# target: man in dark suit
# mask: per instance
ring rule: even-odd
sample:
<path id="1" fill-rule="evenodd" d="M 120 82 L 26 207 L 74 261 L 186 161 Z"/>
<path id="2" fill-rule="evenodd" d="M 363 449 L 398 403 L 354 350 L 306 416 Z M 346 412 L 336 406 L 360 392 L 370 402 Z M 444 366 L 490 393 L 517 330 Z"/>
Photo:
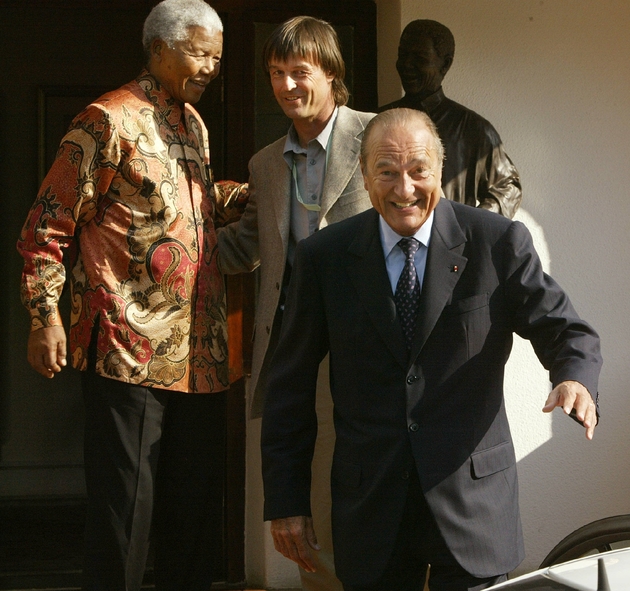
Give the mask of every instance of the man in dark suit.
<path id="1" fill-rule="evenodd" d="M 331 478 L 333 532 L 336 572 L 346 591 L 420 591 L 429 563 L 431 591 L 481 590 L 500 581 L 523 560 L 524 551 L 518 506 L 516 462 L 503 399 L 504 369 L 515 333 L 530 340 L 554 385 L 542 411 L 559 407 L 582 423 L 590 440 L 597 422 L 595 401 L 601 360 L 597 333 L 578 317 L 565 293 L 543 270 L 526 227 L 518 222 L 441 198 L 442 145 L 434 125 L 425 113 L 405 108 L 382 112 L 368 124 L 362 141 L 361 167 L 374 208 L 328 228 L 299 243 L 287 302 L 282 333 L 272 365 L 262 428 L 265 511 L 278 550 L 308 570 L 311 566 L 310 465 L 316 433 L 315 384 L 319 362 L 328 351 L 337 437 Z"/>

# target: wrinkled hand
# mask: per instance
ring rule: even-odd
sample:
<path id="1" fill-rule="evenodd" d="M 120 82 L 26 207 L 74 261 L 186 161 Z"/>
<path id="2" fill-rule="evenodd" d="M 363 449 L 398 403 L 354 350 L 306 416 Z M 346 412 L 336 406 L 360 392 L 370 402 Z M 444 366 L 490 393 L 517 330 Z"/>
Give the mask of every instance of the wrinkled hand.
<path id="1" fill-rule="evenodd" d="M 308 572 L 315 572 L 316 569 L 311 550 L 320 550 L 314 530 L 312 518 L 305 516 L 295 516 L 286 518 L 276 519 L 271 521 L 271 533 L 274 541 L 275 549 L 286 557 L 297 563 L 301 568 Z"/>
<path id="2" fill-rule="evenodd" d="M 28 339 L 27 358 L 31 366 L 39 373 L 48 378 L 53 378 L 55 374 L 60 372 L 62 368 L 66 366 L 67 362 L 66 357 L 66 335 L 63 326 L 52 326 L 39 329 L 31 332 Z"/>
<path id="3" fill-rule="evenodd" d="M 581 421 L 586 430 L 586 435 L 587 439 L 592 440 L 595 427 L 597 423 L 596 407 L 591 396 L 588 391 L 581 383 L 573 381 L 566 381 L 557 385 L 550 393 L 542 412 L 552 412 L 554 408 L 561 407 L 568 416 L 574 409 L 576 418 Z"/>

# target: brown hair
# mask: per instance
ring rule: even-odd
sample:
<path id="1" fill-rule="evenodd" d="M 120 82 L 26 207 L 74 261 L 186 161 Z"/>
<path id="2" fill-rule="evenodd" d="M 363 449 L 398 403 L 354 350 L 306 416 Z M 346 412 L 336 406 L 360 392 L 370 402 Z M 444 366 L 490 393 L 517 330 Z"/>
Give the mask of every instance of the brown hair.
<path id="1" fill-rule="evenodd" d="M 337 35 L 333 27 L 328 22 L 309 16 L 297 16 L 287 21 L 275 29 L 264 45 L 262 57 L 264 71 L 269 74 L 269 64 L 274 59 L 286 62 L 289 58 L 297 56 L 311 60 L 318 65 L 328 74 L 334 76 L 332 83 L 333 98 L 337 106 L 343 106 L 348 102 L 349 94 L 344 82 L 345 72 L 345 67 Z"/>

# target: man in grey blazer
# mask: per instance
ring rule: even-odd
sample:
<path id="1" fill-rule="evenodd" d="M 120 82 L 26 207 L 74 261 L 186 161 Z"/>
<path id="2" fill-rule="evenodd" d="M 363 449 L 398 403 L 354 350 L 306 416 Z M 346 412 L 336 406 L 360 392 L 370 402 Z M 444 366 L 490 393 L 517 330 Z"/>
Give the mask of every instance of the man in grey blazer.
<path id="1" fill-rule="evenodd" d="M 307 569 L 312 565 L 309 493 L 310 465 L 317 428 L 314 407 L 315 377 L 321 357 L 329 353 L 336 436 L 332 475 L 332 517 L 336 572 L 346 591 L 421 591 L 427 567 L 430 563 L 430 591 L 478 591 L 499 582 L 523 560 L 524 550 L 518 506 L 516 463 L 504 402 L 502 382 L 514 332 L 529 340 L 543 365 L 548 369 L 553 387 L 542 410 L 549 413 L 558 406 L 582 423 L 590 440 L 597 422 L 596 398 L 601 359 L 597 333 L 579 318 L 563 290 L 544 272 L 525 225 L 498 215 L 441 198 L 442 147 L 435 126 L 425 113 L 410 109 L 394 109 L 381 113 L 367 125 L 362 144 L 361 166 L 374 208 L 317 233 L 298 244 L 280 340 L 271 367 L 262 427 L 262 451 L 266 518 L 284 527 L 272 527 L 277 549 Z"/>
<path id="2" fill-rule="evenodd" d="M 250 161 L 249 202 L 240 221 L 219 230 L 219 263 L 225 274 L 250 271 L 260 264 L 260 284 L 256 311 L 255 334 L 249 400 L 251 417 L 260 417 L 264 403 L 266 388 L 266 372 L 277 341 L 283 314 L 285 293 L 290 275 L 297 242 L 326 226 L 336 223 L 371 207 L 369 197 L 364 188 L 359 163 L 360 142 L 365 126 L 374 114 L 354 111 L 345 106 L 349 95 L 344 83 L 345 68 L 336 34 L 330 24 L 312 17 L 300 16 L 285 22 L 274 31 L 263 48 L 263 63 L 268 72 L 275 97 L 292 124 L 287 135 L 258 152 Z M 334 574 L 330 525 L 330 469 L 334 439 L 330 393 L 326 379 L 318 384 L 317 408 L 319 423 L 319 436 L 313 468 L 313 518 L 318 533 L 309 540 L 318 558 L 305 570 L 300 570 L 303 588 L 313 591 L 333 591 L 342 589 Z M 326 374 L 327 363 L 324 359 L 321 372 Z"/>

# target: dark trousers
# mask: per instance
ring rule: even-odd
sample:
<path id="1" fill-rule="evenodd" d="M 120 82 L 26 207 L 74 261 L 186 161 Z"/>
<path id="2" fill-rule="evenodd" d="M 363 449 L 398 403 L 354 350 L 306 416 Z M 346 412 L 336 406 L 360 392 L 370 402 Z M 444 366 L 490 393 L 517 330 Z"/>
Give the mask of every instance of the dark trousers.
<path id="1" fill-rule="evenodd" d="M 506 574 L 486 579 L 479 579 L 472 576 L 459 565 L 446 545 L 423 495 L 416 473 L 411 476 L 409 491 L 403 517 L 391 557 L 381 578 L 373 584 L 365 586 L 351 586 L 344 584 L 344 591 L 423 591 L 427 572 L 429 566 L 429 591 L 480 591 L 507 579 Z"/>
<path id="2" fill-rule="evenodd" d="M 154 569 L 156 589 L 162 591 L 205 591 L 210 589 L 212 578 L 212 563 L 216 560 L 217 542 L 222 536 L 225 433 L 225 393 L 209 394 L 187 394 L 137 386 L 101 377 L 90 371 L 82 373 L 86 417 L 84 453 L 88 508 L 86 527 L 83 589 L 93 591 L 135 591 L 140 589 L 146 565 L 150 535 L 155 555 Z"/>

